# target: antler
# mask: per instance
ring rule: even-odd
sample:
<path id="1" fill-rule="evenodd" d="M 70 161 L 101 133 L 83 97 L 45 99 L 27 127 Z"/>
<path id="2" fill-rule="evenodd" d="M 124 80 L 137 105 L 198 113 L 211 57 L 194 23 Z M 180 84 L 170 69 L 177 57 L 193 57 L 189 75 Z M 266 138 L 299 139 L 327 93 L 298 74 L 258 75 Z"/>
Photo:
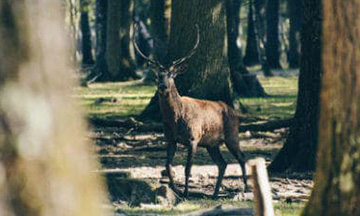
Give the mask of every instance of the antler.
<path id="1" fill-rule="evenodd" d="M 182 63 L 191 57 L 195 52 L 198 47 L 200 39 L 200 34 L 198 25 L 196 23 L 196 26 L 195 26 L 197 30 L 197 39 L 195 44 L 191 51 L 184 57 L 176 60 L 174 62 L 173 60 L 173 65 L 171 66 L 175 67 L 180 64 Z"/>
<path id="2" fill-rule="evenodd" d="M 135 49 L 141 57 L 145 59 L 150 63 L 164 69 L 165 67 L 162 65 L 157 61 L 153 60 L 148 57 L 143 53 L 142 52 L 139 48 L 135 40 L 136 32 L 137 34 L 138 25 L 136 24 L 134 24 L 134 33 L 132 39 L 133 44 L 135 48 Z"/>

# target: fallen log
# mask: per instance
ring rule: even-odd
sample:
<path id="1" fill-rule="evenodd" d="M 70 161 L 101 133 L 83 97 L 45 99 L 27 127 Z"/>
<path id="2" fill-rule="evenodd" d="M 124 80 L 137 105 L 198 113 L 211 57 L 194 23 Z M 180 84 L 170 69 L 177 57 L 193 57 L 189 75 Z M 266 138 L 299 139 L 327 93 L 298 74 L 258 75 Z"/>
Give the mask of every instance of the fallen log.
<path id="1" fill-rule="evenodd" d="M 262 132 L 269 131 L 273 131 L 277 129 L 286 128 L 290 127 L 293 123 L 294 125 L 294 120 L 293 118 L 291 119 L 279 120 L 271 121 L 264 123 L 256 124 L 240 125 L 239 128 L 239 132 L 254 131 L 264 131 Z"/>

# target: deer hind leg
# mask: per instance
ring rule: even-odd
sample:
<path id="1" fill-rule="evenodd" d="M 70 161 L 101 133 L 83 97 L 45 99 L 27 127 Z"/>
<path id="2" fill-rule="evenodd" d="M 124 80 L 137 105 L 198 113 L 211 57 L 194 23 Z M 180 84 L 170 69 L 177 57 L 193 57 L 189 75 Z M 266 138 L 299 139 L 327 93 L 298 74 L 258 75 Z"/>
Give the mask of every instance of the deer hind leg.
<path id="1" fill-rule="evenodd" d="M 221 154 L 219 146 L 216 146 L 212 147 L 207 147 L 207 150 L 209 154 L 212 159 L 216 164 L 218 167 L 218 177 L 215 188 L 213 196 L 213 198 L 217 198 L 219 193 L 220 188 L 222 184 L 223 176 L 224 176 L 227 165 L 226 161 L 224 159 Z"/>
<path id="2" fill-rule="evenodd" d="M 168 175 L 169 179 L 169 186 L 175 193 L 179 195 L 180 194 L 178 189 L 175 186 L 174 182 L 172 166 L 173 160 L 174 157 L 176 152 L 177 146 L 176 142 L 169 142 L 167 148 L 167 156 L 166 167 L 166 171 Z"/>
<path id="3" fill-rule="evenodd" d="M 196 153 L 197 145 L 197 143 L 191 142 L 189 146 L 188 147 L 188 152 L 187 161 L 185 169 L 185 184 L 184 197 L 187 198 L 188 196 L 189 181 L 191 170 L 194 154 Z"/>
<path id="4" fill-rule="evenodd" d="M 241 150 L 238 142 L 237 133 L 235 138 L 230 139 L 225 141 L 225 143 L 230 152 L 237 160 L 242 170 L 243 179 L 245 186 L 245 190 L 246 192 L 249 191 L 249 187 L 247 183 L 247 175 L 245 163 L 246 163 L 246 159 L 244 154 Z M 233 136 L 235 137 L 235 135 Z"/>

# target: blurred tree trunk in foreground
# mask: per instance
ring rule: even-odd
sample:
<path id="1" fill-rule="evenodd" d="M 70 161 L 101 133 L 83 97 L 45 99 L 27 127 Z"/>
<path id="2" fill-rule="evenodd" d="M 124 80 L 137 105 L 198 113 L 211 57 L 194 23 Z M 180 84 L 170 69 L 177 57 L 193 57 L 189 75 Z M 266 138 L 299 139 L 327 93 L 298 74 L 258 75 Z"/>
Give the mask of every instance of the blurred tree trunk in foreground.
<path id="1" fill-rule="evenodd" d="M 300 39 L 301 23 L 301 19 L 302 15 L 301 12 L 302 4 L 302 0 L 288 0 L 288 11 L 290 20 L 289 41 L 290 49 L 288 53 L 288 57 L 289 67 L 292 68 L 297 68 L 299 67 L 300 57 Z"/>
<path id="2" fill-rule="evenodd" d="M 135 65 L 132 58 L 130 54 L 130 30 L 132 17 L 133 1 L 129 0 L 108 0 L 107 5 L 107 13 L 106 52 L 105 56 L 107 65 L 107 74 L 103 74 L 102 79 L 108 81 L 122 81 L 127 80 L 131 78 L 136 79 L 138 78 L 135 72 Z"/>
<path id="3" fill-rule="evenodd" d="M 90 4 L 89 0 L 80 0 L 80 9 L 81 13 L 80 18 L 80 28 L 82 37 L 81 41 L 82 47 L 81 45 L 82 51 L 82 65 L 85 66 L 89 66 L 94 64 L 94 61 L 92 53 L 91 33 L 90 29 L 89 18 L 89 12 Z"/>
<path id="4" fill-rule="evenodd" d="M 238 47 L 237 40 L 239 40 L 240 16 L 240 12 L 242 0 L 226 0 L 226 16 L 227 24 L 228 54 L 229 64 L 231 76 L 231 80 L 233 85 L 233 89 L 236 94 L 245 97 L 262 97 L 267 96 L 263 88 L 255 75 L 250 74 L 250 73 L 246 68 L 243 63 L 242 53 L 240 48 Z"/>
<path id="5" fill-rule="evenodd" d="M 61 215 L 78 216 L 95 216 L 104 215 L 102 204 L 106 203 L 100 180 L 93 171 L 98 168 L 95 158 L 91 156 L 91 151 L 85 139 L 84 122 L 70 95 L 73 91 L 68 57 L 70 56 L 63 23 L 59 2 L 55 0 L 42 1 L 38 0 L 27 1 L 23 0 L 1 0 L 0 6 L 0 143 L 0 215 L 7 216 L 22 215 L 35 216 Z"/>
<path id="6" fill-rule="evenodd" d="M 294 123 L 290 128 L 290 132 L 284 145 L 268 169 L 273 172 L 282 172 L 287 169 L 291 169 L 297 171 L 311 171 L 315 169 L 316 152 L 318 140 L 319 99 L 322 68 L 321 67 L 321 0 L 303 0 L 303 22 L 301 40 L 302 53 L 300 69 L 298 97 Z"/>
<path id="7" fill-rule="evenodd" d="M 303 215 L 331 216 L 344 215 L 360 215 L 360 106 L 360 76 L 359 72 L 360 62 L 360 43 L 358 39 L 360 35 L 359 29 L 360 19 L 359 13 L 360 9 L 359 1 L 352 0 L 346 1 L 327 0 L 323 2 L 324 18 L 323 27 L 324 48 L 322 53 L 324 73 L 322 79 L 321 106 L 319 129 L 319 146 L 317 168 L 314 190 L 305 210 Z"/>

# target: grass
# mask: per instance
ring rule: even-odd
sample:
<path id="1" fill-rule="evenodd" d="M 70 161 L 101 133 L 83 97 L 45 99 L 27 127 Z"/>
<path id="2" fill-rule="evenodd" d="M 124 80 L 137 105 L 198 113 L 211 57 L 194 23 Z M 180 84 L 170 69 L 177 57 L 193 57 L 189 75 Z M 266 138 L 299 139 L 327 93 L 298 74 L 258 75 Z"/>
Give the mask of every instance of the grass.
<path id="1" fill-rule="evenodd" d="M 80 98 L 80 103 L 85 109 L 90 116 L 113 117 L 134 115 L 138 115 L 144 109 L 151 99 L 155 92 L 156 88 L 155 86 L 142 85 L 139 81 L 128 81 L 130 82 L 114 83 L 100 83 L 92 84 L 87 88 L 79 87 L 76 92 L 76 97 Z M 243 98 L 239 99 L 244 105 L 248 107 L 251 114 L 268 119 L 282 119 L 289 118 L 293 116 L 296 104 L 297 86 L 297 75 L 291 75 L 285 76 L 277 76 L 268 78 L 261 76 L 258 77 L 265 90 L 270 96 L 265 98 Z"/>
<path id="2" fill-rule="evenodd" d="M 129 215 L 158 214 L 173 215 L 177 215 L 199 210 L 210 209 L 220 205 L 225 206 L 231 206 L 231 208 L 253 208 L 253 202 L 246 201 L 242 202 L 231 200 L 222 199 L 222 200 L 201 199 L 199 200 L 188 200 L 179 204 L 174 207 L 161 207 L 161 208 L 154 206 L 152 208 L 146 207 L 136 207 L 132 208 L 128 207 L 121 207 L 121 211 L 122 211 Z M 287 216 L 300 215 L 301 211 L 305 204 L 303 203 L 294 203 L 290 204 L 282 203 L 277 203 L 274 205 L 275 215 L 280 216 Z"/>

